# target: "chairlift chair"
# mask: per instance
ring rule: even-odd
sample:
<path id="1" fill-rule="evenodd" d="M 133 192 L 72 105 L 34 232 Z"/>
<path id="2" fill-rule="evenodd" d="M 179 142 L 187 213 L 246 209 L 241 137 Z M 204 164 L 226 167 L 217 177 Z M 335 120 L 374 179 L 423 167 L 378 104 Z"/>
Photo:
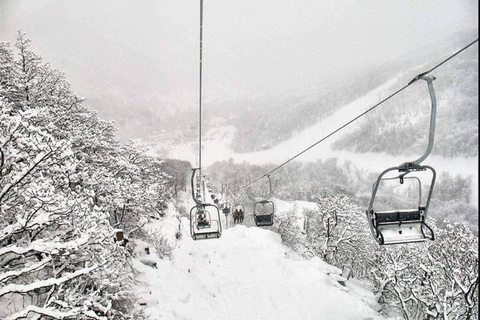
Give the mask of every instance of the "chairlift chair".
<path id="1" fill-rule="evenodd" d="M 266 226 L 272 226 L 274 223 L 274 218 L 275 206 L 273 202 L 269 200 L 263 200 L 256 202 L 254 205 L 254 209 L 253 213 L 254 221 L 257 227 Z"/>
<path id="2" fill-rule="evenodd" d="M 220 238 L 222 231 L 220 212 L 217 206 L 207 203 L 202 202 L 199 190 L 197 188 L 197 196 L 194 192 L 194 181 L 195 173 L 198 168 L 194 168 L 192 174 L 191 183 L 192 193 L 192 197 L 196 205 L 190 209 L 190 231 L 191 235 L 194 240 Z"/>
<path id="3" fill-rule="evenodd" d="M 414 161 L 404 163 L 399 166 L 389 168 L 383 171 L 378 177 L 373 186 L 372 194 L 366 214 L 370 229 L 375 240 L 381 245 L 421 242 L 428 240 L 434 240 L 434 235 L 433 231 L 425 222 L 436 178 L 436 172 L 431 166 L 419 164 L 430 154 L 433 144 L 435 127 L 436 107 L 436 99 L 433 84 L 434 77 L 426 76 L 422 74 L 411 81 L 411 83 L 420 79 L 427 81 L 431 102 L 431 113 L 430 122 L 429 143 L 425 152 L 420 158 Z M 402 185 L 406 179 L 414 179 L 418 181 L 419 189 L 419 197 L 418 204 L 415 208 L 392 210 L 377 210 L 375 207 L 375 199 L 381 183 L 387 180 L 397 180 Z M 420 172 L 431 171 L 431 179 L 428 194 L 424 202 L 422 202 L 422 192 Z M 393 177 L 387 177 L 386 174 L 396 170 L 399 176 Z"/>
<path id="4" fill-rule="evenodd" d="M 367 212 L 367 216 L 372 234 L 377 242 L 382 245 L 416 242 L 422 242 L 428 240 L 434 240 L 434 235 L 433 231 L 427 224 L 425 220 L 433 189 L 436 176 L 436 172 L 432 167 L 419 165 L 413 172 L 411 168 L 404 172 L 404 167 L 392 167 L 382 172 L 373 186 L 372 197 Z M 383 181 L 398 179 L 402 185 L 406 179 L 414 179 L 418 181 L 419 193 L 418 205 L 414 208 L 394 210 L 375 210 L 374 205 L 375 197 L 377 193 L 379 186 Z M 404 175 L 417 173 L 420 171 L 428 171 L 432 172 L 432 176 L 426 202 L 422 204 L 422 194 L 421 181 L 418 176 L 406 176 Z M 402 173 L 399 176 L 390 178 L 383 177 L 388 173 L 397 170 Z"/>
<path id="5" fill-rule="evenodd" d="M 220 214 L 219 210 L 216 206 L 209 204 L 203 204 L 193 207 L 190 211 L 190 227 L 191 235 L 194 240 L 210 239 L 215 238 L 220 238 L 222 231 L 220 219 Z"/>
<path id="6" fill-rule="evenodd" d="M 274 223 L 274 218 L 275 206 L 272 201 L 268 200 L 271 196 L 272 192 L 272 186 L 270 176 L 266 175 L 268 179 L 269 183 L 269 198 L 262 200 L 258 201 L 254 204 L 254 208 L 253 213 L 254 221 L 257 227 L 262 226 L 272 226 Z"/>

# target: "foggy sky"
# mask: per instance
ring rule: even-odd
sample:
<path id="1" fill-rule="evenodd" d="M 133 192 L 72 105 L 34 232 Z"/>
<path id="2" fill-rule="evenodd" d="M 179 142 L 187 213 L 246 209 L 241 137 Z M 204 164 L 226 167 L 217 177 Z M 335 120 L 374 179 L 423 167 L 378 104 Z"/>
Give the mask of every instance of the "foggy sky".
<path id="1" fill-rule="evenodd" d="M 478 29 L 478 4 L 476 0 L 417 0 L 413 1 L 347 0 L 204 0 L 204 97 L 209 98 L 237 98 L 268 95 L 308 94 L 327 82 L 354 75 L 369 66 L 415 52 L 429 43 L 460 31 Z M 32 47 L 34 51 L 66 74 L 67 79 L 80 91 L 108 89 L 109 94 L 116 94 L 116 83 L 123 84 L 131 82 L 135 86 L 145 86 L 145 91 L 138 94 L 152 94 L 163 105 L 189 105 L 196 102 L 198 93 L 199 53 L 199 0 L 90 0 L 0 0 L 0 41 L 14 41 L 17 29 L 24 31 L 33 42 Z"/>

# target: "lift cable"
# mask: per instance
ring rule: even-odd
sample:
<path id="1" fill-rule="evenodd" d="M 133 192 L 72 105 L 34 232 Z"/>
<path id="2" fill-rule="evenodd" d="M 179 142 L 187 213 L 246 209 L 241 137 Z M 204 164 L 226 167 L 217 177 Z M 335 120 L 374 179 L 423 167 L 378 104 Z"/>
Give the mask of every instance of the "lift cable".
<path id="1" fill-rule="evenodd" d="M 324 137 L 286 161 L 277 166 L 273 169 L 250 182 L 244 186 L 240 188 L 240 190 L 248 187 L 263 178 L 268 176 L 277 170 L 295 159 L 309 150 L 352 123 L 365 115 L 379 106 L 399 93 L 404 90 L 415 82 L 422 77 L 430 73 L 465 50 L 474 44 L 478 42 L 478 37 L 477 39 L 453 54 L 429 70 L 425 72 L 418 75 L 407 84 L 373 106 L 330 133 Z"/>
<path id="2" fill-rule="evenodd" d="M 202 80 L 202 59 L 203 37 L 203 0 L 200 0 L 200 27 L 199 72 L 199 138 L 198 136 L 199 149 L 198 153 L 199 159 L 199 168 L 192 168 L 191 185 L 192 195 L 195 205 L 190 211 L 190 233 L 193 239 L 193 240 L 210 239 L 217 239 L 221 237 L 222 229 L 220 214 L 218 207 L 215 205 L 210 203 L 206 203 L 205 194 L 205 189 L 208 188 L 201 172 L 202 166 Z M 198 173 L 196 184 L 195 179 L 197 169 Z M 197 194 L 195 194 L 195 189 L 197 189 Z"/>
<path id="3" fill-rule="evenodd" d="M 203 0 L 200 0 L 200 39 L 199 44 L 200 42 L 199 55 L 199 134 L 199 149 L 198 153 L 199 157 L 199 174 L 201 178 L 202 158 L 202 60 L 203 38 Z"/>

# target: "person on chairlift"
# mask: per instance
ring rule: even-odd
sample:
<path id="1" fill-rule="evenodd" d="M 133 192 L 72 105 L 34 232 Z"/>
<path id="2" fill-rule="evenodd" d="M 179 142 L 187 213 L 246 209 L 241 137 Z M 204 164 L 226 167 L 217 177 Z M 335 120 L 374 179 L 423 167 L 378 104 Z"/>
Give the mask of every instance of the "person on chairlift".
<path id="1" fill-rule="evenodd" d="M 197 220 L 199 226 L 203 226 L 208 225 L 208 222 L 206 218 L 205 213 L 203 210 L 200 210 L 198 215 Z"/>

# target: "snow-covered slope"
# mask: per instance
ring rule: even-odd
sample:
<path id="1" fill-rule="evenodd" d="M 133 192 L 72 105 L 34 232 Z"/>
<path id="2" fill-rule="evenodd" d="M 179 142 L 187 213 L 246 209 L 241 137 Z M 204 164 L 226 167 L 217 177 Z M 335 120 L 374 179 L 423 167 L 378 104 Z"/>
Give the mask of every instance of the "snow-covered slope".
<path id="1" fill-rule="evenodd" d="M 231 158 L 238 163 L 245 161 L 252 164 L 264 164 L 269 163 L 280 164 L 312 145 L 369 108 L 391 93 L 395 78 L 389 82 L 373 90 L 364 96 L 346 105 L 316 124 L 298 133 L 288 140 L 269 149 L 250 153 L 236 153 L 228 148 L 234 131 L 231 127 L 213 128 L 204 134 L 202 153 L 202 162 L 206 167 L 216 161 L 222 161 Z M 338 164 L 343 165 L 346 161 L 351 166 L 365 174 L 372 172 L 379 172 L 388 167 L 397 166 L 404 162 L 418 158 L 421 155 L 405 158 L 397 157 L 383 153 L 367 152 L 362 154 L 339 150 L 332 150 L 331 144 L 349 131 L 351 127 L 345 129 L 332 136 L 300 156 L 295 160 L 302 161 L 315 161 L 319 159 L 338 158 Z M 473 176 L 478 178 L 478 158 L 447 158 L 440 156 L 430 155 L 424 163 L 436 168 L 437 173 L 447 172 L 454 176 L 459 175 L 463 177 Z M 191 161 L 193 163 L 198 162 L 196 144 L 191 144 L 187 146 L 181 144 L 169 149 L 168 157 Z M 478 207 L 478 180 L 474 180 L 472 188 L 472 203 Z M 366 120 L 361 117 L 356 123 Z"/>
<path id="2" fill-rule="evenodd" d="M 303 319 L 353 319 L 385 319 L 376 314 L 379 307 L 370 289 L 366 284 L 352 279 L 346 280 L 340 276 L 341 270 L 328 264 L 317 258 L 306 260 L 282 244 L 279 235 L 268 230 L 240 225 L 224 230 L 222 238 L 213 240 L 193 241 L 188 233 L 188 219 L 182 218 L 181 223 L 182 238 L 176 241 L 171 228 L 178 228 L 177 214 L 170 209 L 165 221 L 150 224 L 151 229 L 160 229 L 166 233 L 174 249 L 171 259 L 159 259 L 152 251 L 148 256 L 140 246 L 136 249 L 140 256 L 133 261 L 135 266 L 141 273 L 139 277 L 140 283 L 137 289 L 138 296 L 146 303 L 145 310 L 153 319 L 270 319 L 279 320 Z M 141 259 L 156 263 L 156 267 L 142 263 Z"/>

